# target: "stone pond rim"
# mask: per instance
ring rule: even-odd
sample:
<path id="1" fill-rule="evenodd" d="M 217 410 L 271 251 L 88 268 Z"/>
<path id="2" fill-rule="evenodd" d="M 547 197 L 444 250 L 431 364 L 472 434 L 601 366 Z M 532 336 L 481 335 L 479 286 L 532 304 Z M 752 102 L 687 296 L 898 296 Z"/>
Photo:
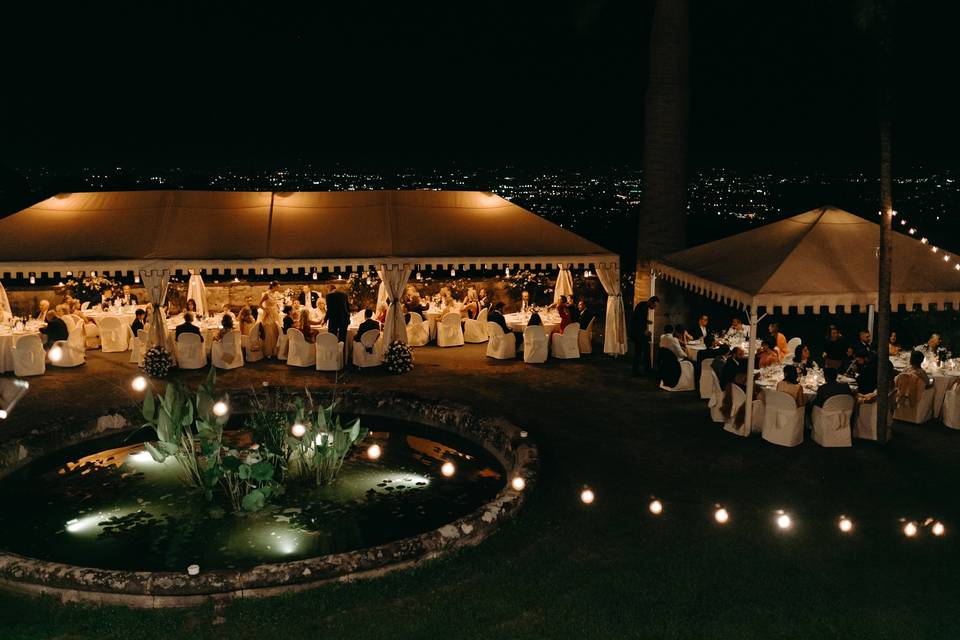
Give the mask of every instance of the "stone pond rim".
<path id="1" fill-rule="evenodd" d="M 53 596 L 68 601 L 146 607 L 177 607 L 198 605 L 210 600 L 271 596 L 313 588 L 331 582 L 374 577 L 449 554 L 461 548 L 477 545 L 493 533 L 501 522 L 515 514 L 535 484 L 539 463 L 536 445 L 515 425 L 501 417 L 478 414 L 473 408 L 462 404 L 431 401 L 400 392 L 373 392 L 355 388 L 338 389 L 338 409 L 348 413 L 395 418 L 422 424 L 466 438 L 493 454 L 506 472 L 504 486 L 492 500 L 468 514 L 437 529 L 419 535 L 368 548 L 288 562 L 263 564 L 247 569 L 202 571 L 190 577 L 185 566 L 182 572 L 157 572 L 98 569 L 41 560 L 0 551 L 0 589 L 20 594 Z M 0 478 L 39 457 L 92 439 L 140 427 L 142 421 L 138 406 L 110 410 L 98 417 L 68 418 L 39 425 L 29 434 L 0 443 Z M 242 408 L 251 406 L 251 392 L 230 390 L 232 403 Z M 523 476 L 526 486 L 522 491 L 513 490 L 510 479 Z M 329 396 L 330 389 L 311 390 L 314 395 Z"/>

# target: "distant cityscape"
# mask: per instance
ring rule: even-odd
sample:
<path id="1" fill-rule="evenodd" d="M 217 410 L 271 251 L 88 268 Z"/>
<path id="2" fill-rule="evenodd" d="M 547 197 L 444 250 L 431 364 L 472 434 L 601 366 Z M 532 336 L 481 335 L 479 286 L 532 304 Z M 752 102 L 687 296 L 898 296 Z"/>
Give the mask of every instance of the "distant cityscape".
<path id="1" fill-rule="evenodd" d="M 628 257 L 632 253 L 643 186 L 641 171 L 628 167 L 543 171 L 513 167 L 436 171 L 410 170 L 386 173 L 304 167 L 263 170 L 227 169 L 154 169 L 119 167 L 91 167 L 68 172 L 49 168 L 23 168 L 15 170 L 29 192 L 44 197 L 56 192 L 137 189 L 295 190 L 450 189 L 491 191 Z M 717 167 L 695 171 L 690 177 L 688 205 L 688 238 L 694 245 L 830 203 L 865 217 L 878 211 L 879 191 L 877 179 L 860 174 L 819 174 L 780 172 L 755 172 Z M 930 242 L 951 249 L 960 248 L 953 233 L 960 201 L 960 171 L 915 169 L 897 176 L 893 190 L 899 231 L 928 238 Z"/>

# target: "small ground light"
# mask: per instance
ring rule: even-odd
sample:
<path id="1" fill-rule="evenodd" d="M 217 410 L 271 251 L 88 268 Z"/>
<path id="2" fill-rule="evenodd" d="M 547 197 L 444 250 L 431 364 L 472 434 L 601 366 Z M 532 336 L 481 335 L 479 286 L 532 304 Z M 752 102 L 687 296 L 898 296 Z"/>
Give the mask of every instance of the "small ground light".
<path id="1" fill-rule="evenodd" d="M 367 450 L 367 457 L 372 460 L 377 460 L 381 456 L 382 452 L 381 447 L 376 444 L 372 444 Z"/>
<path id="2" fill-rule="evenodd" d="M 654 515 L 660 515 L 663 511 L 663 505 L 661 501 L 655 499 L 650 502 L 648 507 L 650 512 Z"/>
<path id="3" fill-rule="evenodd" d="M 455 467 L 453 463 L 449 462 L 445 462 L 441 467 L 441 471 L 442 475 L 446 477 L 450 477 L 454 475 L 455 471 Z"/>
<path id="4" fill-rule="evenodd" d="M 306 428 L 303 424 L 299 423 L 295 423 L 291 428 L 291 434 L 295 437 L 300 438 L 304 436 L 306 432 Z"/>
<path id="5" fill-rule="evenodd" d="M 221 417 L 225 415 L 228 411 L 228 406 L 226 402 L 220 400 L 215 402 L 212 408 L 214 415 Z"/>
<path id="6" fill-rule="evenodd" d="M 0 419 L 6 419 L 8 416 L 8 412 L 4 409 L 0 409 Z"/>
<path id="7" fill-rule="evenodd" d="M 792 525 L 792 521 L 789 515 L 785 513 L 780 513 L 776 519 L 776 523 L 779 528 L 784 530 L 789 529 Z"/>
<path id="8" fill-rule="evenodd" d="M 595 499 L 595 495 L 593 491 L 589 488 L 585 488 L 581 491 L 580 498 L 583 503 L 588 505 L 593 503 Z"/>
<path id="9" fill-rule="evenodd" d="M 512 479 L 511 484 L 512 488 L 517 491 L 522 491 L 525 487 L 525 481 L 523 477 L 517 476 Z"/>
<path id="10" fill-rule="evenodd" d="M 714 517 L 717 523 L 721 524 L 726 524 L 729 520 L 729 515 L 726 509 L 718 507 L 714 513 Z"/>
<path id="11" fill-rule="evenodd" d="M 147 379 L 143 376 L 136 376 L 131 382 L 131 386 L 133 390 L 137 392 L 141 392 L 145 390 L 147 386 Z"/>
<path id="12" fill-rule="evenodd" d="M 54 345 L 49 351 L 49 357 L 52 362 L 58 362 L 62 359 L 63 351 L 61 347 Z"/>
<path id="13" fill-rule="evenodd" d="M 942 536 L 945 532 L 945 526 L 940 522 L 935 522 L 932 526 L 931 531 L 934 536 Z"/>
<path id="14" fill-rule="evenodd" d="M 913 537 L 917 534 L 918 530 L 916 524 L 913 522 L 907 522 L 903 528 L 903 532 L 906 537 Z"/>
<path id="15" fill-rule="evenodd" d="M 839 529 L 844 533 L 848 533 L 852 531 L 853 527 L 853 524 L 851 520 L 845 516 L 841 516 L 838 525 Z"/>

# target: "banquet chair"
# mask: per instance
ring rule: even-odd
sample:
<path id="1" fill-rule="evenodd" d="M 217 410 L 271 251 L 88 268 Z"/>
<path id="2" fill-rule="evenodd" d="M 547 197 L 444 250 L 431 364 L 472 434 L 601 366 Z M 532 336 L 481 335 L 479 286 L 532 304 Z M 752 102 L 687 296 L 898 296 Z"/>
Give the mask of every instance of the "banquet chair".
<path id="1" fill-rule="evenodd" d="M 707 367 L 708 372 L 707 376 L 709 380 L 708 384 L 712 390 L 712 394 L 708 401 L 708 405 L 712 422 L 717 423 L 725 423 L 725 418 L 722 412 L 721 407 L 723 399 L 723 391 L 720 385 L 719 380 L 713 368 Z"/>
<path id="2" fill-rule="evenodd" d="M 854 438 L 878 441 L 877 418 L 878 405 L 875 397 L 873 397 L 858 403 L 852 430 L 852 435 Z M 895 404 L 895 392 L 891 392 L 888 408 L 886 436 L 887 441 L 892 438 L 892 430 L 891 428 L 893 423 L 892 410 Z"/>
<path id="3" fill-rule="evenodd" d="M 465 319 L 463 328 L 464 336 L 464 341 L 468 343 L 480 343 L 487 342 L 488 338 L 486 327 L 488 309 L 485 308 L 480 310 L 476 319 Z"/>
<path id="4" fill-rule="evenodd" d="M 316 350 L 315 358 L 316 370 L 321 371 L 338 371 L 343 368 L 344 360 L 344 343 L 339 342 L 336 335 L 329 333 L 321 333 L 316 337 L 315 352 Z"/>
<path id="5" fill-rule="evenodd" d="M 239 330 L 234 329 L 222 337 L 221 340 L 213 342 L 211 353 L 211 361 L 214 366 L 220 369 L 234 369 L 244 366 L 244 359 L 241 344 L 241 336 Z"/>
<path id="6" fill-rule="evenodd" d="M 143 359 L 146 352 L 147 333 L 145 329 L 140 329 L 135 337 L 131 329 L 128 325 L 128 330 L 131 347 L 131 356 L 129 362 L 138 364 L 138 366 L 143 366 Z"/>
<path id="7" fill-rule="evenodd" d="M 694 370 L 693 363 L 688 360 L 680 361 L 675 354 L 667 349 L 661 348 L 659 352 L 660 378 L 660 388 L 667 391 L 691 391 L 695 390 L 694 381 Z"/>
<path id="8" fill-rule="evenodd" d="M 437 326 L 437 345 L 441 347 L 447 347 L 460 346 L 464 345 L 464 336 L 460 321 L 460 316 L 455 313 L 448 313 L 441 318 Z"/>
<path id="9" fill-rule="evenodd" d="M 103 353 L 122 352 L 128 350 L 128 337 L 130 333 L 129 328 L 124 326 L 120 319 L 116 317 L 104 317 L 100 323 L 100 330 L 101 348 Z"/>
<path id="10" fill-rule="evenodd" d="M 501 326 L 491 321 L 487 321 L 487 332 L 489 339 L 485 356 L 503 360 L 516 358 L 516 341 L 512 332 L 504 332 Z"/>
<path id="11" fill-rule="evenodd" d="M 409 315 L 409 321 L 406 326 L 407 338 L 407 342 L 408 346 L 415 347 L 424 346 L 428 344 L 429 340 L 429 328 L 419 313 L 411 312 Z"/>
<path id="12" fill-rule="evenodd" d="M 578 346 L 581 354 L 592 354 L 593 332 L 593 326 L 596 319 L 592 317 L 586 328 L 580 330 L 578 337 Z"/>
<path id="13" fill-rule="evenodd" d="M 262 323 L 257 320 L 251 327 L 247 335 L 241 337 L 241 343 L 245 351 L 245 362 L 255 362 L 264 359 L 262 337 Z"/>
<path id="14" fill-rule="evenodd" d="M 523 358 L 525 363 L 545 363 L 548 357 L 548 342 L 546 332 L 542 326 L 527 326 L 523 332 Z"/>
<path id="15" fill-rule="evenodd" d="M 100 327 L 94 322 L 89 323 L 79 320 L 78 325 L 82 328 L 84 339 L 85 349 L 95 349 L 100 348 L 101 344 Z"/>
<path id="16" fill-rule="evenodd" d="M 851 421 L 854 407 L 854 398 L 850 395 L 839 395 L 828 398 L 822 406 L 814 406 L 812 412 L 812 440 L 823 447 L 852 447 Z"/>
<path id="17" fill-rule="evenodd" d="M 802 344 L 802 339 L 799 337 L 795 337 L 790 339 L 787 343 L 787 355 L 792 357 L 795 353 L 796 348 Z"/>
<path id="18" fill-rule="evenodd" d="M 67 340 L 61 340 L 54 343 L 54 346 L 59 347 L 61 351 L 61 357 L 55 361 L 51 358 L 50 362 L 52 366 L 69 368 L 81 365 L 85 363 L 85 338 L 82 323 L 76 322 L 73 327 L 69 332 Z"/>
<path id="19" fill-rule="evenodd" d="M 360 341 L 352 340 L 352 356 L 354 365 L 362 368 L 379 366 L 383 363 L 382 354 L 382 344 L 380 331 L 374 329 L 370 329 L 362 334 Z"/>
<path id="20" fill-rule="evenodd" d="M 176 352 L 178 364 L 181 369 L 200 369 L 206 366 L 206 356 L 202 342 L 201 336 L 193 333 L 183 333 L 176 339 Z"/>
<path id="21" fill-rule="evenodd" d="M 803 406 L 798 407 L 795 398 L 783 392 L 770 389 L 764 389 L 764 401 L 763 418 L 761 436 L 766 441 L 779 446 L 792 447 L 801 444 L 804 438 L 804 430 L 805 410 Z"/>
<path id="22" fill-rule="evenodd" d="M 894 419 L 915 424 L 924 424 L 933 418 L 933 407 L 935 392 L 934 387 L 924 389 L 919 401 L 914 405 L 909 406 L 902 400 L 898 402 L 893 415 Z M 901 374 L 895 377 L 895 381 L 902 376 L 908 374 Z"/>
<path id="23" fill-rule="evenodd" d="M 945 392 L 944 400 L 941 415 L 944 426 L 953 429 L 960 429 L 960 391 L 957 387 L 953 387 Z"/>
<path id="24" fill-rule="evenodd" d="M 725 419 L 724 426 L 724 430 L 742 437 L 747 437 L 754 433 L 763 432 L 764 408 L 763 400 L 758 399 L 753 401 L 751 425 L 746 423 L 746 418 L 744 415 L 744 424 L 738 427 L 736 424 L 736 416 L 739 410 L 744 404 L 746 400 L 746 394 L 738 385 L 730 383 L 729 388 L 733 398 L 730 417 Z"/>
<path id="25" fill-rule="evenodd" d="M 43 375 L 45 371 L 45 360 L 46 356 L 40 337 L 34 334 L 27 334 L 19 337 L 12 346 L 13 363 L 15 376 L 20 377 Z"/>
<path id="26" fill-rule="evenodd" d="M 79 321 L 77 317 L 72 314 L 65 314 L 67 315 L 60 316 L 63 321 L 67 327 L 68 332 L 73 331 L 77 326 Z"/>
<path id="27" fill-rule="evenodd" d="M 562 333 L 556 332 L 551 335 L 550 339 L 552 356 L 558 359 L 580 359 L 579 338 L 580 327 L 578 323 L 571 323 L 564 328 Z"/>
<path id="28" fill-rule="evenodd" d="M 81 311 L 86 311 L 89 309 L 90 303 L 89 301 L 86 301 L 82 303 L 80 307 Z"/>
<path id="29" fill-rule="evenodd" d="M 288 340 L 288 351 L 287 362 L 288 366 L 303 367 L 308 367 L 315 366 L 316 362 L 316 348 L 311 343 L 307 342 L 303 334 L 299 329 L 293 328 L 289 328 L 287 332 Z"/>
<path id="30" fill-rule="evenodd" d="M 700 362 L 700 369 L 699 386 L 701 399 L 709 400 L 713 396 L 714 390 L 713 385 L 716 378 L 715 371 L 712 379 L 708 374 L 708 370 L 712 372 L 712 366 L 713 358 L 707 358 Z"/>
<path id="31" fill-rule="evenodd" d="M 286 361 L 288 356 L 288 349 L 289 345 L 288 338 L 287 334 L 281 332 L 278 337 L 277 348 L 277 359 L 282 361 Z"/>

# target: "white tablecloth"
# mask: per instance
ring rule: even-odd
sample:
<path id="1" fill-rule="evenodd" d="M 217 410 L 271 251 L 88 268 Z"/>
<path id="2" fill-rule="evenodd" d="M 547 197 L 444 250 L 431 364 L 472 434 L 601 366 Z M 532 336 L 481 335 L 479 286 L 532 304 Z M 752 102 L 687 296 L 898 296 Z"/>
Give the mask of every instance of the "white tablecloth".
<path id="1" fill-rule="evenodd" d="M 39 331 L 23 331 L 19 332 L 3 331 L 0 334 L 0 373 L 8 372 L 12 372 L 14 368 L 13 353 L 12 348 L 18 338 L 25 335 L 39 335 Z"/>
<path id="2" fill-rule="evenodd" d="M 924 360 L 923 368 L 932 378 L 934 385 L 934 400 L 933 413 L 934 417 L 940 417 L 942 409 L 946 391 L 953 379 L 960 376 L 960 368 L 956 360 L 947 361 L 942 368 L 929 358 Z M 909 352 L 904 352 L 899 355 L 890 357 L 890 359 L 898 373 L 909 368 Z"/>
<path id="3" fill-rule="evenodd" d="M 528 325 L 530 317 L 529 313 L 516 312 L 504 315 L 506 322 L 511 331 L 522 333 Z M 549 335 L 560 330 L 560 317 L 556 311 L 540 313 L 541 320 L 546 334 Z"/>

